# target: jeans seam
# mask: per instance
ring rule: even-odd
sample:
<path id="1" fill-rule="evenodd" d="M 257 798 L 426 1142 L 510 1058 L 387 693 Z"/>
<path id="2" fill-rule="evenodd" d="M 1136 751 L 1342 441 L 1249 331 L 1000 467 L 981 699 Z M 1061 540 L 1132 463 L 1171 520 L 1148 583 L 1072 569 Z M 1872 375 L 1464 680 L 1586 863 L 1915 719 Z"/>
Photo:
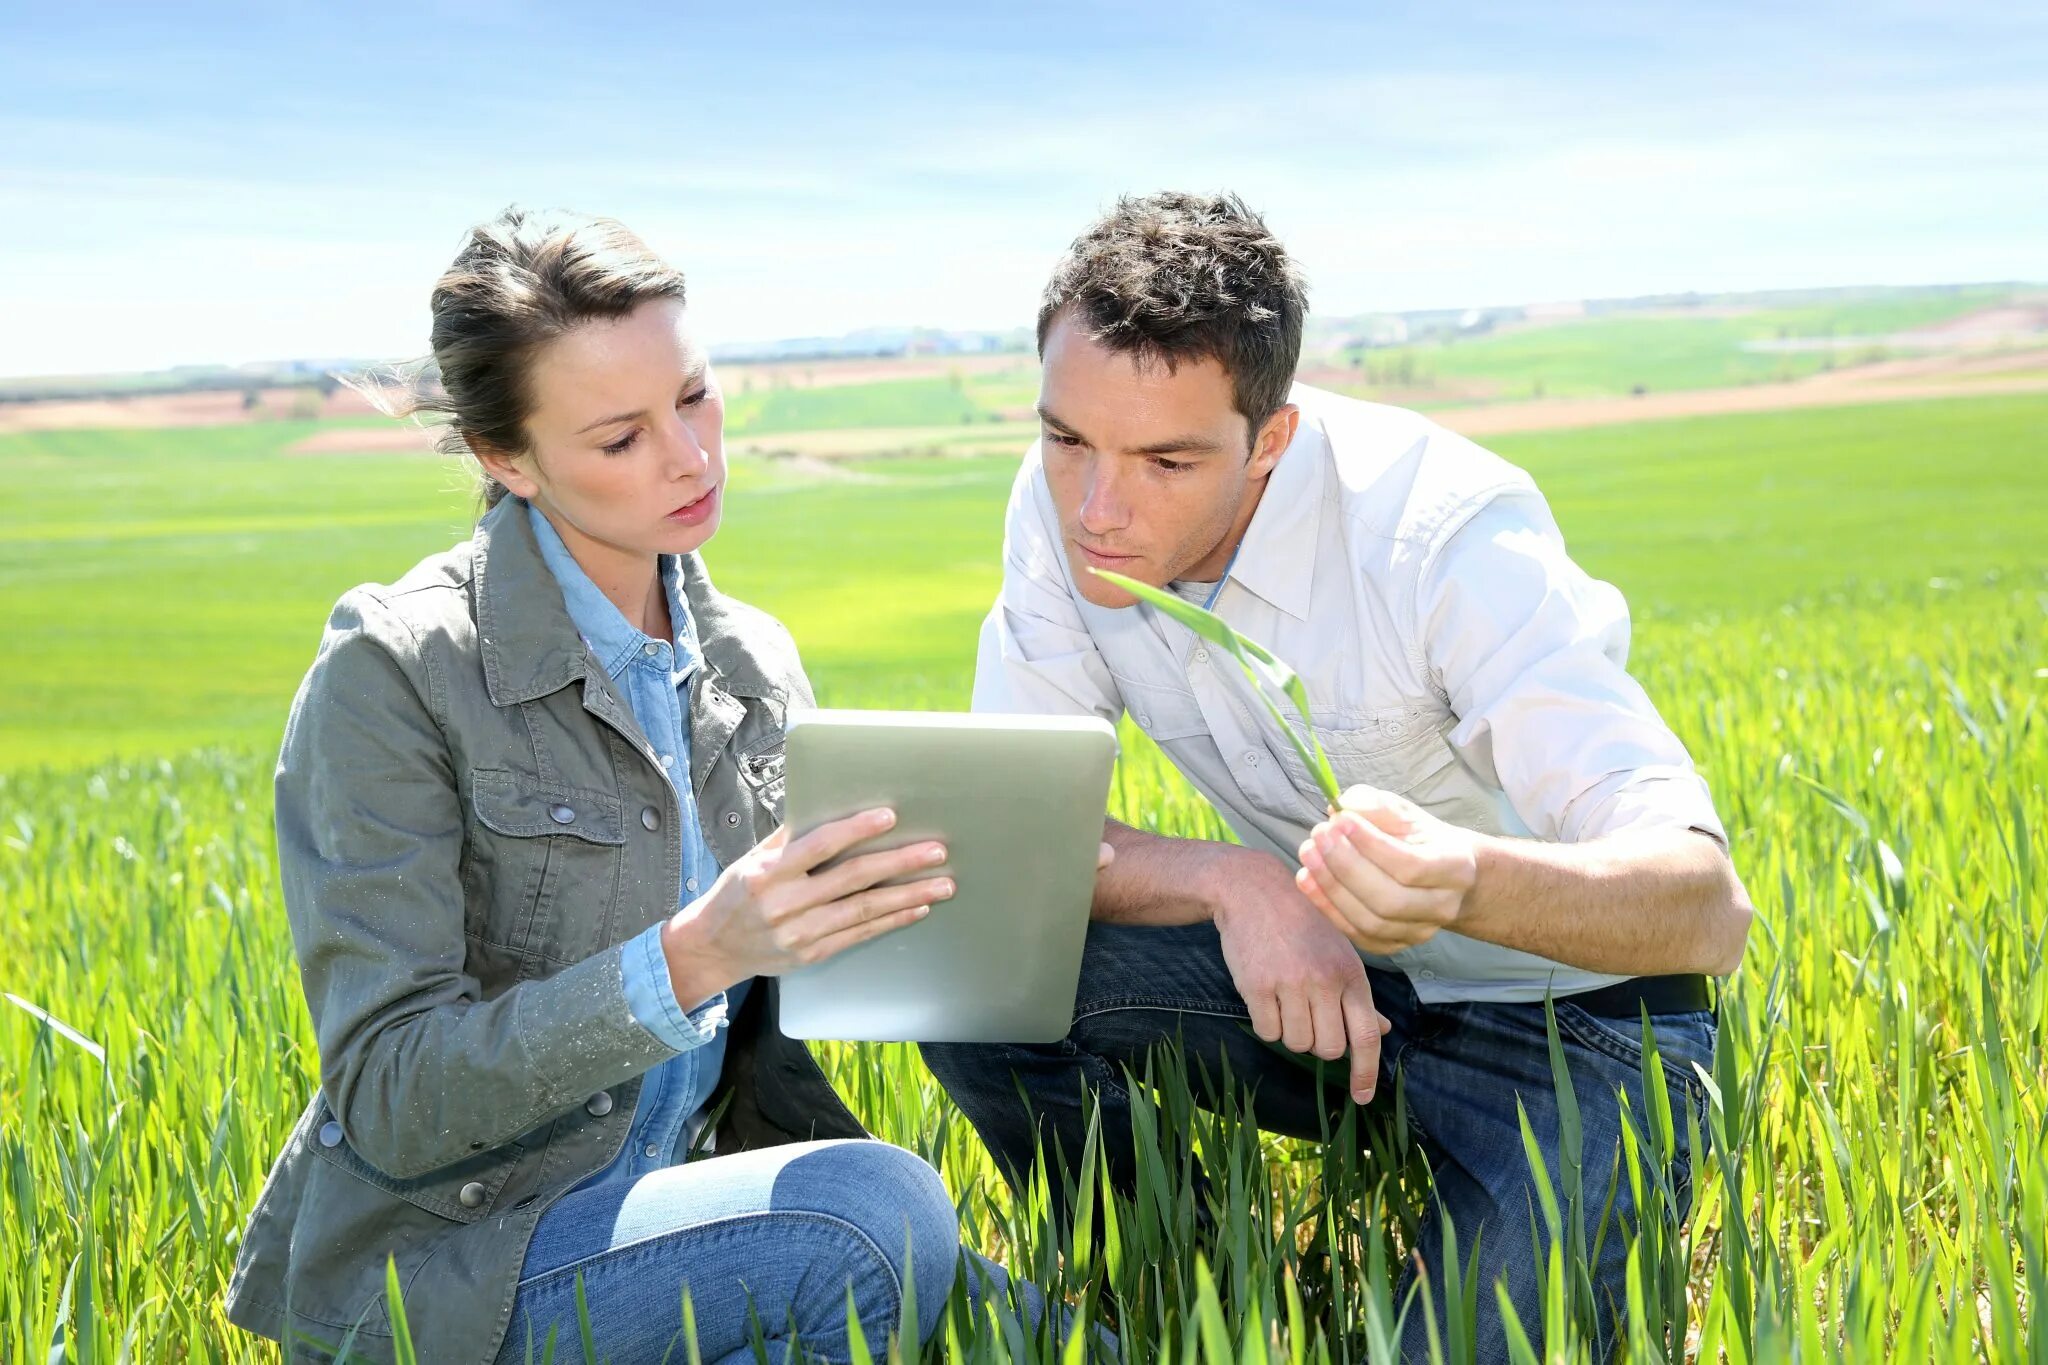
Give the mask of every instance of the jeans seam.
<path id="1" fill-rule="evenodd" d="M 1231 1019 L 1249 1019 L 1249 1011 L 1220 1008 L 1211 1001 L 1193 1001 L 1164 997 L 1115 997 L 1093 1004 L 1075 1014 L 1074 1023 L 1106 1013 L 1143 1009 L 1163 1009 L 1178 1013 L 1195 1014 Z"/>

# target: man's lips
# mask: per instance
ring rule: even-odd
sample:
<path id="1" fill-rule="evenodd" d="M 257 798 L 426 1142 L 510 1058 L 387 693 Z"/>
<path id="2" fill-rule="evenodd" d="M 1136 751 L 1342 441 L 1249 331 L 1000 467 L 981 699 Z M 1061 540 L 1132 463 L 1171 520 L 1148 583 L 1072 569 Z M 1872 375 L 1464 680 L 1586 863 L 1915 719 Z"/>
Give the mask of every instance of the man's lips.
<path id="1" fill-rule="evenodd" d="M 1076 546 L 1091 564 L 1109 567 L 1131 562 L 1139 556 L 1124 554 L 1115 554 L 1097 550 L 1085 544 L 1075 542 Z"/>
<path id="2" fill-rule="evenodd" d="M 667 515 L 667 519 L 680 524 L 691 525 L 699 524 L 706 519 L 715 511 L 720 490 L 714 487 L 695 501 L 672 511 Z"/>

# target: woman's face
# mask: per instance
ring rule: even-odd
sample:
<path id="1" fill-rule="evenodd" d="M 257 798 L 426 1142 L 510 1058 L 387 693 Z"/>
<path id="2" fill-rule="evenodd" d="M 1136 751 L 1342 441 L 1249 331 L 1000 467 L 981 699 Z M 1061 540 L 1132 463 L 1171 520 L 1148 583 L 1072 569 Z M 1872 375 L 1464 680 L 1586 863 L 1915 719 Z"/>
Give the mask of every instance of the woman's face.
<path id="1" fill-rule="evenodd" d="M 691 335 L 680 301 L 654 300 L 622 318 L 587 322 L 551 343 L 535 357 L 528 379 L 534 405 L 526 423 L 529 451 L 517 457 L 486 456 L 484 465 L 512 492 L 534 503 L 547 515 L 573 551 L 643 556 L 694 551 L 710 539 L 718 526 L 726 473 L 722 447 L 723 405 L 706 354 Z"/>

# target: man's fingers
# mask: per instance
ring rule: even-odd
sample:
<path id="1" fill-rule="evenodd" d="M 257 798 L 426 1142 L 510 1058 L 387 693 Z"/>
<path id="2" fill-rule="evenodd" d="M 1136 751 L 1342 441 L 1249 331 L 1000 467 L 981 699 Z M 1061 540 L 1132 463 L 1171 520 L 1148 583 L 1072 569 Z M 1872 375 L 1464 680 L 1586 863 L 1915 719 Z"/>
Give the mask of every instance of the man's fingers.
<path id="1" fill-rule="evenodd" d="M 1280 1042 L 1282 1035 L 1281 1017 L 1277 997 L 1268 992 L 1245 999 L 1254 1031 L 1261 1040 L 1270 1043 Z"/>
<path id="2" fill-rule="evenodd" d="M 1312 1010 L 1306 997 L 1299 990 L 1285 990 L 1280 993 L 1281 1042 L 1288 1050 L 1298 1053 L 1312 1053 L 1315 1042 L 1315 1030 Z"/>
<path id="3" fill-rule="evenodd" d="M 1343 890 L 1371 909 L 1383 920 L 1402 922 L 1446 923 L 1449 918 L 1438 903 L 1442 899 L 1436 892 L 1404 884 L 1362 852 L 1348 838 L 1336 837 L 1317 842 L 1314 849 L 1335 884 L 1325 883 L 1325 891 Z"/>
<path id="4" fill-rule="evenodd" d="M 1382 1042 L 1389 1021 L 1373 1007 L 1369 986 L 1362 983 L 1344 995 L 1343 1012 L 1349 1036 L 1352 1098 L 1360 1104 L 1369 1103 L 1376 1092 Z"/>
<path id="5" fill-rule="evenodd" d="M 1439 879 L 1440 870 L 1417 845 L 1409 843 L 1363 817 L 1347 814 L 1332 822 L 1330 828 L 1339 838 L 1332 842 L 1346 844 L 1398 882 L 1411 886 L 1427 886 Z"/>
<path id="6" fill-rule="evenodd" d="M 1312 1053 L 1325 1061 L 1337 1061 L 1344 1056 L 1349 1046 L 1347 1034 L 1344 998 L 1336 989 L 1311 989 L 1307 998 L 1313 1030 Z"/>
<path id="7" fill-rule="evenodd" d="M 1110 867 L 1115 857 L 1115 848 L 1107 842 L 1103 842 L 1099 845 L 1097 869 L 1098 873 Z"/>

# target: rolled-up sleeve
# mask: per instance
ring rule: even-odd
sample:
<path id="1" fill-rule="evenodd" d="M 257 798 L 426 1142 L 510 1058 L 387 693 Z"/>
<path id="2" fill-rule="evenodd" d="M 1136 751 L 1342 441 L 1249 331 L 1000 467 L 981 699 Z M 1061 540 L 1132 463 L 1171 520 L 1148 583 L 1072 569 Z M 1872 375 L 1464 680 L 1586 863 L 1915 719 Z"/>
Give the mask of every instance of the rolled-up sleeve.
<path id="1" fill-rule="evenodd" d="M 972 706 L 977 712 L 1095 715 L 1114 724 L 1124 710 L 1122 698 L 1083 621 L 1064 572 L 1064 550 L 1035 452 L 1023 462 L 1006 511 L 1002 588 L 981 629 Z"/>
<path id="2" fill-rule="evenodd" d="M 1695 829 L 1727 842 L 1708 790 L 1684 747 L 1626 668 L 1631 626 L 1626 602 L 1618 589 L 1587 574 L 1571 559 L 1548 507 L 1533 490 L 1496 495 L 1453 529 L 1425 561 L 1417 583 L 1417 632 L 1430 671 L 1458 720 L 1449 742 L 1475 773 L 1504 791 L 1521 820 L 1538 837 L 1569 843 L 1644 828 Z"/>
<path id="3" fill-rule="evenodd" d="M 726 991 L 720 991 L 686 1011 L 676 999 L 660 939 L 664 922 L 660 921 L 620 945 L 621 973 L 627 1004 L 635 1019 L 665 1046 L 679 1054 L 710 1043 L 727 1019 L 730 1005 Z"/>

